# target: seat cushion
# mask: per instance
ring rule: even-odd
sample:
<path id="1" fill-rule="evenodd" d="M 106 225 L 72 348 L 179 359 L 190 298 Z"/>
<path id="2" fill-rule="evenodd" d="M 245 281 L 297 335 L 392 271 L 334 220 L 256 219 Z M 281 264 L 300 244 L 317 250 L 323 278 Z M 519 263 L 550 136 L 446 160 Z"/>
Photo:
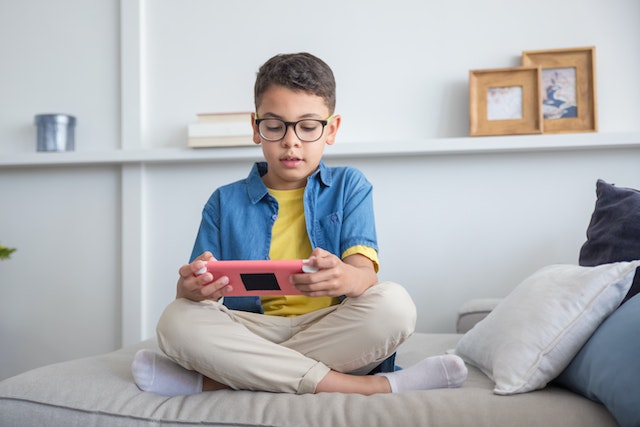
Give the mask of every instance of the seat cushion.
<path id="1" fill-rule="evenodd" d="M 367 396 L 335 393 L 301 395 L 244 391 L 218 391 L 170 398 L 140 391 L 133 382 L 129 367 L 138 348 L 158 349 L 154 341 L 147 341 L 138 345 L 102 355 L 43 367 L 0 382 L 0 425 L 4 427 L 32 426 L 65 427 L 99 425 L 131 427 L 200 425 L 205 426 L 419 426 L 507 426 L 520 425 L 549 427 L 562 420 L 562 426 L 591 427 L 616 426 L 615 421 L 604 406 L 560 387 L 549 387 L 542 391 L 509 397 L 492 394 L 493 382 L 478 370 L 470 366 L 469 377 L 462 388 Z M 400 366 L 408 366 L 429 355 L 442 354 L 448 349 L 454 348 L 460 336 L 455 334 L 415 334 L 399 348 L 397 361 Z"/>

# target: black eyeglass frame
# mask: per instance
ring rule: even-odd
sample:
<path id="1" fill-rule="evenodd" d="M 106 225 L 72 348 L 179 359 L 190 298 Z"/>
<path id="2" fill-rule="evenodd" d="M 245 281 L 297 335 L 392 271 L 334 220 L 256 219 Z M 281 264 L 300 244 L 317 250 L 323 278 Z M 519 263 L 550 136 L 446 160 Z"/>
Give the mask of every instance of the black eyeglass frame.
<path id="1" fill-rule="evenodd" d="M 303 119 L 293 122 L 288 122 L 278 118 L 273 117 L 261 118 L 256 118 L 255 121 L 257 127 L 261 138 L 269 142 L 274 142 L 281 141 L 285 137 L 288 130 L 291 125 L 296 136 L 300 141 L 309 143 L 314 142 L 320 139 L 324 134 L 324 130 L 326 126 L 334 116 L 330 116 L 327 120 L 313 119 Z M 260 127 L 260 123 L 266 120 L 276 120 L 284 124 L 285 128 L 283 136 L 277 139 L 273 139 L 267 138 L 262 134 Z M 322 125 L 322 130 L 320 134 L 317 139 L 311 140 L 306 140 L 300 137 L 297 132 L 297 125 L 302 122 L 306 122 L 307 121 L 313 121 L 318 123 Z"/>

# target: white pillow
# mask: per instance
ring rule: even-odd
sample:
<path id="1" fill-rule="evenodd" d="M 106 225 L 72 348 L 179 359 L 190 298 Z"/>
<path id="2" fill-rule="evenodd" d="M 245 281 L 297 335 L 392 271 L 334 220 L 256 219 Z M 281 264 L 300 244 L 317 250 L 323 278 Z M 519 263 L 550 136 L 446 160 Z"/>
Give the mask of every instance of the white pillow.
<path id="1" fill-rule="evenodd" d="M 604 319 L 617 308 L 630 288 L 639 260 L 588 267 L 570 265 L 554 265 L 543 268 L 526 279 L 493 310 L 488 316 L 462 337 L 455 350 L 465 361 L 479 368 L 496 383 L 494 393 L 504 395 L 521 393 L 543 388 L 565 368 Z"/>

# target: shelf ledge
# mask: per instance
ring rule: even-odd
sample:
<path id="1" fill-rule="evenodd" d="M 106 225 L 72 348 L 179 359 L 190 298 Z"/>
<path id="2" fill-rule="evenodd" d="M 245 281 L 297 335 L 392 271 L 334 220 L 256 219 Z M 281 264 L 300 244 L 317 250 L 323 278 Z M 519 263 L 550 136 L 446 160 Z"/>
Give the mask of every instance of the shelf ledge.
<path id="1" fill-rule="evenodd" d="M 455 155 L 491 153 L 586 150 L 630 148 L 640 147 L 640 133 L 588 133 L 584 134 L 569 134 L 458 138 L 445 138 L 386 142 L 380 141 L 367 143 L 361 142 L 343 142 L 327 148 L 324 156 L 328 158 L 351 158 L 416 156 Z M 108 151 L 36 152 L 0 154 L 0 168 L 82 165 L 119 165 L 136 163 L 224 162 L 238 160 L 260 160 L 262 156 L 260 147 L 246 147 L 202 148 L 195 149 L 181 148 L 128 149 Z"/>

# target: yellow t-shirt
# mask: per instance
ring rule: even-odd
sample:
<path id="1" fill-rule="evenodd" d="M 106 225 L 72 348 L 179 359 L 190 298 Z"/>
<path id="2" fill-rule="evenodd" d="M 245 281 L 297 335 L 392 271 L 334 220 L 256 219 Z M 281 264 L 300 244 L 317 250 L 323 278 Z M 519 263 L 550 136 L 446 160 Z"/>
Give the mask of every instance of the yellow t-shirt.
<path id="1" fill-rule="evenodd" d="M 273 259 L 307 259 L 313 250 L 307 232 L 304 211 L 304 188 L 289 190 L 277 190 L 269 189 L 270 194 L 278 201 L 279 209 L 277 218 L 272 229 L 272 236 L 269 257 Z M 299 295 L 292 295 L 288 296 L 267 296 L 261 297 L 261 302 L 266 315 L 294 316 L 307 313 L 334 305 L 339 303 L 339 299 L 330 297 L 310 297 Z M 377 253 L 373 248 L 364 246 L 355 246 L 346 250 L 342 258 L 356 253 L 360 253 L 373 260 L 377 271 L 378 264 Z"/>

